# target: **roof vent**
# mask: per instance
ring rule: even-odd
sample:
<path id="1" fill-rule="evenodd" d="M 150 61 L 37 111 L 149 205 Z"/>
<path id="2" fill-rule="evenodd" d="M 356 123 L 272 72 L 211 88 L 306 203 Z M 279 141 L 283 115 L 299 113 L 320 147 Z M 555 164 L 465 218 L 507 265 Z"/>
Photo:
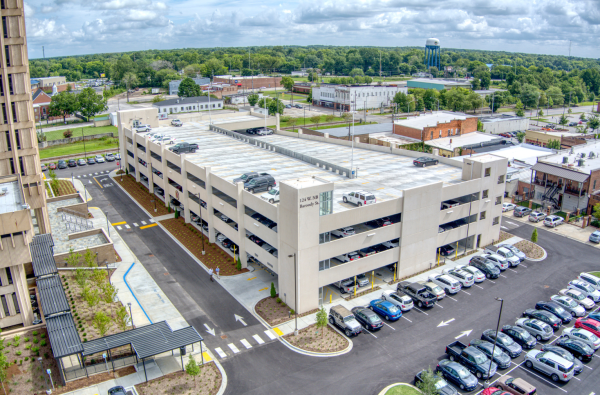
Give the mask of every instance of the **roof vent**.
<path id="1" fill-rule="evenodd" d="M 564 164 L 568 163 L 568 157 L 563 157 L 562 159 L 562 163 Z"/>
<path id="2" fill-rule="evenodd" d="M 176 103 L 179 103 L 179 99 L 177 99 Z"/>
<path id="3" fill-rule="evenodd" d="M 581 167 L 584 165 L 584 159 L 579 159 L 578 162 L 578 166 Z"/>

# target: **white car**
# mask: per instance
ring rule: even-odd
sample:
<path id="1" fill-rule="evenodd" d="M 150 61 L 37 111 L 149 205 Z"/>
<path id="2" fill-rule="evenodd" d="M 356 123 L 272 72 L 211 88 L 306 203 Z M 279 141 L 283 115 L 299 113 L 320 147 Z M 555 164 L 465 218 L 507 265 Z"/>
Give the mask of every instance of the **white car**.
<path id="1" fill-rule="evenodd" d="M 474 276 L 468 272 L 457 269 L 443 269 L 443 273 L 457 280 L 461 283 L 462 288 L 470 288 L 474 283 Z"/>
<path id="2" fill-rule="evenodd" d="M 475 267 L 473 266 L 472 266 L 459 265 L 455 268 L 459 270 L 465 271 L 473 275 L 474 281 L 475 283 L 479 283 L 484 282 L 486 278 L 485 274 Z"/>
<path id="3" fill-rule="evenodd" d="M 502 212 L 507 212 L 515 209 L 516 205 L 512 203 L 503 203 L 502 206 Z"/>
<path id="4" fill-rule="evenodd" d="M 564 223 L 564 219 L 562 217 L 554 215 L 549 215 L 544 218 L 544 225 L 550 227 L 555 227 Z"/>
<path id="5" fill-rule="evenodd" d="M 279 188 L 274 188 L 270 190 L 270 191 L 263 194 L 261 196 L 262 199 L 267 201 L 272 204 L 273 204 L 280 201 L 280 195 Z"/>
<path id="6" fill-rule="evenodd" d="M 217 237 L 216 235 L 216 240 L 220 243 L 221 243 L 226 239 L 228 238 L 223 234 L 222 233 L 218 233 Z"/>
<path id="7" fill-rule="evenodd" d="M 105 159 L 104 158 L 102 155 L 96 155 L 95 158 L 96 163 L 105 163 Z"/>
<path id="8" fill-rule="evenodd" d="M 155 142 L 162 140 L 162 138 L 165 136 L 161 134 L 156 134 L 151 137 L 150 141 Z"/>
<path id="9" fill-rule="evenodd" d="M 597 349 L 600 348 L 600 340 L 597 336 L 590 332 L 584 329 L 570 327 L 572 328 L 565 328 L 561 337 L 566 337 L 572 339 L 579 340 L 587 344 L 595 350 L 599 350 Z"/>
<path id="10" fill-rule="evenodd" d="M 563 289 L 559 291 L 559 294 L 565 296 L 572 298 L 576 302 L 588 310 L 594 308 L 595 304 L 592 300 L 588 298 L 581 292 L 575 289 L 566 288 L 568 289 Z"/>
<path id="11" fill-rule="evenodd" d="M 493 262 L 501 271 L 505 271 L 510 266 L 508 261 L 503 257 L 497 254 L 492 254 L 489 253 L 481 255 L 481 256 Z"/>
<path id="12" fill-rule="evenodd" d="M 166 136 L 159 141 L 157 140 L 154 142 L 161 144 L 170 145 L 175 144 L 177 143 L 177 139 L 172 137 Z"/>
<path id="13" fill-rule="evenodd" d="M 430 283 L 431 282 L 439 286 L 444 290 L 446 294 L 455 294 L 459 292 L 462 288 L 461 283 L 457 280 L 447 275 L 442 274 L 440 275 L 430 275 L 428 279 Z"/>
<path id="14" fill-rule="evenodd" d="M 359 206 L 367 205 L 376 203 L 376 198 L 372 193 L 364 191 L 358 191 L 354 192 L 351 192 L 343 194 L 343 203 L 352 203 Z"/>
<path id="15" fill-rule="evenodd" d="M 255 133 L 260 136 L 271 135 L 274 133 L 273 130 L 266 128 L 262 128 Z"/>
<path id="16" fill-rule="evenodd" d="M 569 282 L 568 287 L 569 289 L 573 289 L 577 290 L 596 303 L 600 301 L 600 291 L 596 290 L 591 284 L 585 281 L 578 279 L 576 279 Z"/>
<path id="17" fill-rule="evenodd" d="M 586 282 L 592 286 L 595 289 L 600 291 L 600 278 L 592 274 L 584 272 L 583 272 L 579 275 L 578 279 Z"/>
<path id="18" fill-rule="evenodd" d="M 141 125 L 136 128 L 137 133 L 138 132 L 147 132 L 152 130 L 150 126 L 148 125 Z"/>
<path id="19" fill-rule="evenodd" d="M 335 258 L 340 261 L 344 263 L 358 259 L 360 259 L 360 256 L 357 251 L 352 251 L 354 252 L 351 252 L 337 256 Z"/>
<path id="20" fill-rule="evenodd" d="M 532 222 L 536 222 L 536 223 L 544 219 L 546 215 L 546 214 L 540 212 L 534 211 L 535 212 L 531 212 L 528 218 L 529 221 Z"/>
<path id="21" fill-rule="evenodd" d="M 520 264 L 521 260 L 518 256 L 513 253 L 512 250 L 506 247 L 501 247 L 496 250 L 495 254 L 500 256 L 507 260 L 512 267 L 516 267 Z"/>
<path id="22" fill-rule="evenodd" d="M 352 236 L 356 234 L 354 229 L 351 227 L 346 227 L 344 228 L 343 228 L 331 231 L 331 234 L 335 236 L 343 238 L 344 237 Z"/>
<path id="23" fill-rule="evenodd" d="M 395 240 L 388 241 L 381 243 L 384 246 L 390 248 L 395 248 L 399 246 L 399 239 L 393 239 Z"/>
<path id="24" fill-rule="evenodd" d="M 585 315 L 585 308 L 577 303 L 571 298 L 567 296 L 556 295 L 552 295 L 551 300 L 557 303 L 566 310 L 571 313 L 572 317 L 581 317 Z"/>
<path id="25" fill-rule="evenodd" d="M 171 121 L 171 125 L 177 127 L 182 126 L 182 121 L 178 119 L 175 119 Z"/>
<path id="26" fill-rule="evenodd" d="M 396 292 L 389 290 L 382 293 L 381 300 L 388 301 L 393 304 L 400 308 L 403 312 L 411 310 L 414 307 L 412 299 L 407 295 L 401 292 Z"/>

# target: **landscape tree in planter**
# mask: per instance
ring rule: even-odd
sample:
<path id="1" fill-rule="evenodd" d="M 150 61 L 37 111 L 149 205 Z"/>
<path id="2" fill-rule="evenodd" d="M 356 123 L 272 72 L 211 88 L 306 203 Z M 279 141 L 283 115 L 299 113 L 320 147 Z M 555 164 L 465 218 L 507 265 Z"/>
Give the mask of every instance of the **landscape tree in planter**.
<path id="1" fill-rule="evenodd" d="M 325 327 L 326 327 L 328 323 L 327 318 L 327 313 L 324 307 L 322 305 L 320 309 L 317 313 L 315 318 L 316 322 L 317 332 L 318 335 L 318 330 L 321 329 L 322 335 L 323 337 L 325 332 Z"/>
<path id="2" fill-rule="evenodd" d="M 95 314 L 95 315 L 93 319 L 93 324 L 96 329 L 99 333 L 102 338 L 107 332 L 110 327 L 110 324 L 111 320 L 104 312 L 100 311 Z"/>
<path id="3" fill-rule="evenodd" d="M 419 388 L 424 395 L 435 395 L 440 394 L 436 386 L 439 378 L 430 368 L 421 374 L 421 381 L 416 384 L 417 388 Z"/>
<path id="4" fill-rule="evenodd" d="M 190 354 L 188 363 L 185 365 L 185 369 L 187 374 L 193 377 L 194 381 L 194 386 L 196 386 L 196 378 L 200 373 L 200 368 L 194 358 Z"/>
<path id="5" fill-rule="evenodd" d="M 535 243 L 538 241 L 538 234 L 537 229 L 534 229 L 531 237 L 531 241 Z"/>
<path id="6" fill-rule="evenodd" d="M 272 281 L 271 285 L 270 294 L 272 298 L 275 298 L 277 294 L 274 283 Z"/>

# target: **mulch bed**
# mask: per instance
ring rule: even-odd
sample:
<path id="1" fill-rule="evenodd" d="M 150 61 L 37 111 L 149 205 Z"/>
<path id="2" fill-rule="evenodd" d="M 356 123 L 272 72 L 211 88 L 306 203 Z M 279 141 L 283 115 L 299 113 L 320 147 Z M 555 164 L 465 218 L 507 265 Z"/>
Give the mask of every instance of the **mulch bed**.
<path id="1" fill-rule="evenodd" d="M 277 294 L 276 298 L 267 297 L 259 301 L 255 306 L 255 312 L 271 326 L 276 326 L 295 318 L 294 314 L 289 314 L 293 309 L 285 304 L 282 299 L 280 303 L 276 302 L 279 299 Z M 298 317 L 303 317 L 317 312 L 319 309 L 314 309 L 298 315 Z"/>
<path id="2" fill-rule="evenodd" d="M 56 391 L 53 391 L 53 394 L 61 394 L 73 391 L 79 389 L 84 388 L 104 382 L 113 379 L 126 376 L 131 374 L 136 373 L 135 367 L 129 366 L 124 368 L 115 370 L 114 374 L 112 371 L 93 375 L 73 381 L 67 382 L 66 386 L 57 388 Z M 45 395 L 45 391 L 39 394 L 41 395 L 43 393 Z M 55 384 L 56 387 L 56 381 Z"/>
<path id="3" fill-rule="evenodd" d="M 237 270 L 234 263 L 233 257 L 228 254 L 220 247 L 213 243 L 210 243 L 207 237 L 201 234 L 201 232 L 191 224 L 186 224 L 183 217 L 170 219 L 159 222 L 198 259 L 206 266 L 213 269 L 220 268 L 220 276 L 229 276 L 247 272 L 247 269 Z M 202 255 L 202 242 L 201 238 L 204 238 L 205 255 Z"/>
<path id="4" fill-rule="evenodd" d="M 324 328 L 317 331 L 316 323 L 300 330 L 298 336 L 296 336 L 292 333 L 284 336 L 284 339 L 294 346 L 307 351 L 316 352 L 334 352 L 341 351 L 347 348 L 349 344 L 349 342 L 347 338 L 340 334 L 328 325 Z"/>
<path id="5" fill-rule="evenodd" d="M 522 240 L 513 245 L 520 250 L 525 254 L 527 258 L 536 259 L 542 258 L 544 254 L 543 249 L 536 244 L 530 241 L 526 240 Z"/>
<path id="6" fill-rule="evenodd" d="M 73 194 L 77 192 L 73 186 L 72 182 L 69 180 L 57 180 L 58 182 L 58 188 L 53 187 L 51 182 L 50 180 L 49 184 L 52 189 L 53 194 L 54 192 L 55 197 L 71 194 Z"/>
<path id="7" fill-rule="evenodd" d="M 497 243 L 500 243 L 504 241 L 513 237 L 514 237 L 514 235 L 503 231 L 500 231 L 500 237 Z"/>
<path id="8" fill-rule="evenodd" d="M 140 395 L 147 395 L 166 394 L 213 395 L 217 393 L 221 385 L 222 377 L 220 372 L 214 363 L 209 363 L 204 365 L 200 365 L 200 374 L 195 378 L 182 371 L 175 372 L 147 382 L 136 385 L 136 389 Z M 185 359 L 183 363 L 187 363 Z"/>
<path id="9" fill-rule="evenodd" d="M 163 203 L 156 195 L 150 193 L 144 185 L 136 182 L 134 177 L 130 175 L 122 177 L 114 177 L 113 179 L 121 185 L 144 209 L 154 217 L 165 215 L 170 213 Z M 157 211 L 154 211 L 154 204 L 149 201 L 153 199 L 155 200 Z"/>

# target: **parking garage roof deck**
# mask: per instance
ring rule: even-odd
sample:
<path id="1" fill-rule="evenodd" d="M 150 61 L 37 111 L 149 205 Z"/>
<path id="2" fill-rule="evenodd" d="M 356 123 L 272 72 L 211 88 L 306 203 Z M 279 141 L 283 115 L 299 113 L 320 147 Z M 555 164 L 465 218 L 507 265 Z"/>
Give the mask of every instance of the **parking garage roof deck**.
<path id="1" fill-rule="evenodd" d="M 199 144 L 199 149 L 194 153 L 186 154 L 186 159 L 190 162 L 202 167 L 211 166 L 211 172 L 227 180 L 231 180 L 248 171 L 269 172 L 277 182 L 313 176 L 335 183 L 334 198 L 334 213 L 356 207 L 342 202 L 342 194 L 362 190 L 371 191 L 380 202 L 404 196 L 402 190 L 439 182 L 454 184 L 462 182 L 462 168 L 440 163 L 432 167 L 420 168 L 414 166 L 412 157 L 391 154 L 363 149 L 354 148 L 354 166 L 357 170 L 357 178 L 351 179 L 279 153 L 268 151 L 221 134 L 207 130 L 206 125 L 190 122 L 181 127 L 162 127 L 153 130 L 183 141 Z M 270 135 L 258 138 L 268 143 L 344 167 L 350 168 L 351 148 L 333 144 L 278 135 Z"/>

